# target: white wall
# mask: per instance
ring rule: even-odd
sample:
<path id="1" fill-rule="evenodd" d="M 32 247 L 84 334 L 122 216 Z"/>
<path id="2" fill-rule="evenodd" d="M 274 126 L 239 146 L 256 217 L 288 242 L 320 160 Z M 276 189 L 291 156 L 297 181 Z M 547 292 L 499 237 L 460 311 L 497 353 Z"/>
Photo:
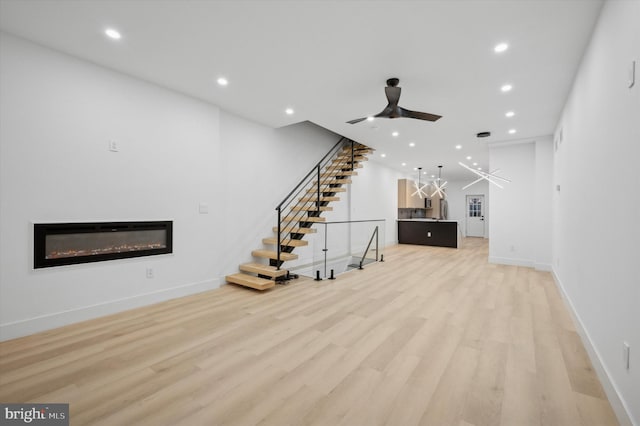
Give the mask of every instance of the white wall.
<path id="1" fill-rule="evenodd" d="M 535 212 L 533 203 L 535 190 L 535 142 L 517 144 L 495 145 L 490 147 L 490 169 L 499 169 L 502 176 L 512 181 L 499 188 L 492 184 L 489 189 L 490 195 L 490 211 L 492 219 L 492 225 L 490 229 L 490 236 L 489 261 L 495 263 L 529 266 L 533 266 L 534 248 L 534 232 Z"/>
<path id="2" fill-rule="evenodd" d="M 593 362 L 615 408 L 619 408 L 618 397 L 634 424 L 640 424 L 640 253 L 638 246 L 640 239 L 640 179 L 637 171 L 640 151 L 640 1 L 607 1 L 604 6 L 579 70 L 556 132 L 558 147 L 555 153 L 555 184 L 560 186 L 560 191 L 554 191 L 554 239 L 553 272 L 578 320 L 586 346 L 591 352 Z M 628 67 L 634 58 L 636 62 L 636 82 L 633 88 L 627 88 Z M 630 344 L 631 368 L 627 371 L 623 364 L 622 350 L 623 340 Z"/>
<path id="3" fill-rule="evenodd" d="M 407 177 L 404 174 L 386 167 L 375 161 L 366 161 L 363 168 L 358 170 L 359 175 L 353 179 L 350 206 L 350 216 L 352 220 L 385 219 L 385 245 L 393 245 L 398 243 L 397 228 L 397 180 Z"/>
<path id="4" fill-rule="evenodd" d="M 500 169 L 499 175 L 511 181 L 502 183 L 503 189 L 493 185 L 489 185 L 490 200 L 489 209 L 491 217 L 489 261 L 495 263 L 533 267 L 543 270 L 551 270 L 552 238 L 551 228 L 552 214 L 552 205 L 551 198 L 553 169 L 552 146 L 551 137 L 546 136 L 528 140 L 521 140 L 504 143 L 497 143 L 490 146 L 490 169 Z"/>
<path id="5" fill-rule="evenodd" d="M 218 241 L 204 236 L 214 234 L 218 217 L 214 210 L 217 202 L 216 183 L 220 178 L 219 159 L 218 108 L 203 103 L 19 40 L 3 34 L 0 43 L 0 141 L 0 231 L 2 235 L 0 246 L 0 338 L 5 339 L 99 315 L 218 286 L 219 269 L 211 259 L 217 255 Z M 170 255 L 34 270 L 32 222 L 156 220 L 169 219 L 174 220 L 174 253 Z M 207 203 L 214 209 L 210 215 L 198 215 L 198 203 Z M 116 139 L 121 152 L 108 152 L 108 139 Z M 146 267 L 155 268 L 155 279 L 146 279 Z"/>
<path id="6" fill-rule="evenodd" d="M 260 239 L 270 235 L 275 219 L 274 207 L 338 139 L 337 135 L 306 122 L 280 129 L 271 129 L 218 110 L 219 108 L 2 33 L 0 51 L 0 197 L 0 336 L 3 340 L 70 323 L 221 286 L 225 274 L 236 271 L 239 264 L 251 259 L 250 250 L 262 247 Z M 34 270 L 32 264 L 32 222 L 159 220 L 174 220 L 174 254 Z M 120 152 L 108 152 L 108 139 L 117 140 Z M 146 267 L 154 267 L 155 279 L 146 279 Z M 200 203 L 208 204 L 210 214 L 199 214 Z"/>

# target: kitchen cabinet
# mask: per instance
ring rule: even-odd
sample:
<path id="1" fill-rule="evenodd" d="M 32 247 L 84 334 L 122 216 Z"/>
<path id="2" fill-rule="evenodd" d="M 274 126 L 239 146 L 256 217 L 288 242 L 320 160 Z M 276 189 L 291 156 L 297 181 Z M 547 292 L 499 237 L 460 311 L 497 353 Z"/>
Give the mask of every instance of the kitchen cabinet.
<path id="1" fill-rule="evenodd" d="M 416 190 L 416 187 L 414 181 L 409 179 L 398 179 L 398 208 L 406 208 L 425 209 L 426 203 L 429 203 L 429 201 L 425 201 L 425 197 L 420 198 L 418 194 L 412 195 Z M 429 185 L 424 189 L 426 193 L 429 193 Z"/>

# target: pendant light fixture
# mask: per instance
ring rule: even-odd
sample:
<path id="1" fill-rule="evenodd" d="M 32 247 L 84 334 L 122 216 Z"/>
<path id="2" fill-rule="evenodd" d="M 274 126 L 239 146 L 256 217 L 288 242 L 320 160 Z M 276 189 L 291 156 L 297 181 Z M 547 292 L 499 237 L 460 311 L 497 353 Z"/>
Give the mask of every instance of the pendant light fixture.
<path id="1" fill-rule="evenodd" d="M 469 184 L 461 189 L 465 189 L 478 182 L 482 180 L 486 180 L 489 182 L 502 189 L 504 187 L 494 180 L 499 180 L 507 183 L 511 182 L 510 180 L 496 175 L 494 174 L 501 170 L 500 169 L 496 169 L 488 173 L 482 171 L 476 170 L 468 166 L 461 162 L 458 164 L 479 176 L 477 180 Z"/>
<path id="2" fill-rule="evenodd" d="M 439 168 L 438 178 L 433 183 L 435 190 L 431 195 L 431 197 L 434 197 L 436 193 L 439 194 L 440 198 L 442 199 L 446 198 L 446 194 L 444 191 L 445 186 L 447 185 L 447 180 L 443 183 L 441 183 L 441 171 L 443 166 L 439 164 L 438 168 Z"/>
<path id="3" fill-rule="evenodd" d="M 418 173 L 418 182 L 414 181 L 414 185 L 416 189 L 416 191 L 415 192 L 411 194 L 411 196 L 418 195 L 420 199 L 422 199 L 424 194 L 424 197 L 427 197 L 427 193 L 423 189 L 429 184 L 427 183 L 421 186 L 421 173 L 422 167 L 417 167 Z"/>

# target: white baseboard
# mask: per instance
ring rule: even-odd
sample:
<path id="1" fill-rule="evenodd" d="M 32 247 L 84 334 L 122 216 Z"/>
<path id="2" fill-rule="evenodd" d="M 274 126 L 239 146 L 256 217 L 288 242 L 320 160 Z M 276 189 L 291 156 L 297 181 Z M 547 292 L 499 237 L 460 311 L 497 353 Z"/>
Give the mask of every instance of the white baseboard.
<path id="1" fill-rule="evenodd" d="M 0 325 L 0 341 L 8 340 L 29 335 L 59 327 L 132 309 L 218 288 L 223 280 L 217 279 L 188 284 L 158 291 L 106 302 L 71 310 L 54 313 Z"/>
<path id="2" fill-rule="evenodd" d="M 551 264 L 541 263 L 535 263 L 534 266 L 535 269 L 540 271 L 544 271 L 551 272 L 552 270 L 552 266 Z"/>
<path id="3" fill-rule="evenodd" d="M 524 259 L 509 258 L 499 257 L 490 256 L 488 260 L 490 263 L 506 265 L 517 266 L 530 267 L 534 267 L 534 262 Z"/>
<path id="4" fill-rule="evenodd" d="M 560 293 L 573 318 L 576 329 L 587 352 L 593 366 L 606 394 L 614 412 L 621 426 L 639 426 L 633 422 L 629 410 L 625 401 L 617 389 L 608 372 L 581 319 L 568 296 L 560 279 L 552 267 L 551 272 L 555 282 L 560 291 Z"/>

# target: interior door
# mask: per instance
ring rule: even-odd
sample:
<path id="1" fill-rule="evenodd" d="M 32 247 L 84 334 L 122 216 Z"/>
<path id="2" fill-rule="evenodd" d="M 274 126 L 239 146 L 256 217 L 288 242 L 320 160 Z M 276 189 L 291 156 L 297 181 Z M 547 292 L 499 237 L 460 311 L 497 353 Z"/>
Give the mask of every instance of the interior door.
<path id="1" fill-rule="evenodd" d="M 484 195 L 466 195 L 466 237 L 484 237 L 485 233 L 484 208 Z"/>

